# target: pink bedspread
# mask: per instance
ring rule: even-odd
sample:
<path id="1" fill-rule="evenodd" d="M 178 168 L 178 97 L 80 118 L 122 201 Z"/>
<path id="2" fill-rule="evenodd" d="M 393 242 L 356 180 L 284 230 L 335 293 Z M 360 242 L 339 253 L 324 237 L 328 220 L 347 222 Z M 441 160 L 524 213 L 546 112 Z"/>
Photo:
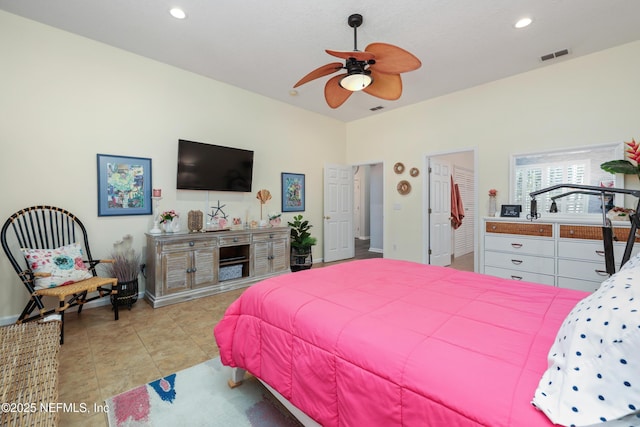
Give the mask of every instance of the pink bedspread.
<path id="1" fill-rule="evenodd" d="M 244 368 L 273 387 L 297 407 L 324 426 L 550 426 L 548 419 L 529 404 L 538 383 L 547 366 L 547 353 L 565 316 L 586 293 L 396 260 L 376 259 L 349 262 L 268 279 L 249 288 L 230 307 L 214 331 L 223 364 Z"/>

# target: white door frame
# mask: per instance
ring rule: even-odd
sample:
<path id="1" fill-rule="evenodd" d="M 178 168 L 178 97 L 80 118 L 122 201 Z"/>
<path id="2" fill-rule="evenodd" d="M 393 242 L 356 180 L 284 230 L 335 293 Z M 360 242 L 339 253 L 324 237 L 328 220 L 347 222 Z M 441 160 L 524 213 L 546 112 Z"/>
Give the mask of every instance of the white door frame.
<path id="1" fill-rule="evenodd" d="M 428 174 L 429 160 L 431 157 L 435 157 L 454 154 L 470 152 L 473 154 L 473 172 L 475 185 L 474 204 L 474 216 L 475 220 L 474 225 L 474 271 L 479 272 L 479 258 L 481 249 L 479 239 L 479 224 L 482 218 L 479 215 L 478 211 L 479 207 L 478 164 L 478 147 L 469 147 L 471 148 L 434 152 L 425 154 L 423 158 L 423 170 L 425 171 L 423 181 L 423 212 L 422 219 L 424 232 L 422 245 L 423 247 L 423 263 L 428 264 L 429 260 L 429 219 L 427 213 L 430 206 L 429 173 Z"/>

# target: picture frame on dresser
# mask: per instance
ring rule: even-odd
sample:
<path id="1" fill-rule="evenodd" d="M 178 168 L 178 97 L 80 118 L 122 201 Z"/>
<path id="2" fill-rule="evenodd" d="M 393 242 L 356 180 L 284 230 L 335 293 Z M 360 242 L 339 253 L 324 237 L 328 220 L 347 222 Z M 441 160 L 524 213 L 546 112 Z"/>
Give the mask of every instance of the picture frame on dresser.
<path id="1" fill-rule="evenodd" d="M 97 154 L 98 216 L 145 215 L 152 215 L 152 167 L 150 158 Z"/>
<path id="2" fill-rule="evenodd" d="M 519 217 L 522 210 L 522 206 L 520 205 L 502 205 L 501 208 L 501 217 Z"/>

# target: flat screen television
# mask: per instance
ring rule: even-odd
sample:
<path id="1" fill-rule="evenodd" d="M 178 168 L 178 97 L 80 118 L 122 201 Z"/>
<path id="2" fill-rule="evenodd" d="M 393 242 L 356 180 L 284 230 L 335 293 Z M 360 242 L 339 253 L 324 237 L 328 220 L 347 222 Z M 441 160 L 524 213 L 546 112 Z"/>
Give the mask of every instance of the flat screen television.
<path id="1" fill-rule="evenodd" d="M 243 192 L 252 192 L 252 179 L 254 151 L 184 140 L 180 139 L 178 145 L 177 189 Z"/>

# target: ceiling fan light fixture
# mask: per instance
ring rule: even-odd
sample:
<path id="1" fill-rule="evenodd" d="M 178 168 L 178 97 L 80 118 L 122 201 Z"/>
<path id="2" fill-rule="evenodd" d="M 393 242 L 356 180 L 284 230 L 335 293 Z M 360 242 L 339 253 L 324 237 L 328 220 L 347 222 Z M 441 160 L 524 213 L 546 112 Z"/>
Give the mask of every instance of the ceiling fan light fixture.
<path id="1" fill-rule="evenodd" d="M 339 83 L 341 87 L 345 89 L 353 92 L 362 90 L 369 86 L 373 81 L 373 80 L 369 73 L 362 72 L 358 72 L 350 73 L 341 79 Z"/>

